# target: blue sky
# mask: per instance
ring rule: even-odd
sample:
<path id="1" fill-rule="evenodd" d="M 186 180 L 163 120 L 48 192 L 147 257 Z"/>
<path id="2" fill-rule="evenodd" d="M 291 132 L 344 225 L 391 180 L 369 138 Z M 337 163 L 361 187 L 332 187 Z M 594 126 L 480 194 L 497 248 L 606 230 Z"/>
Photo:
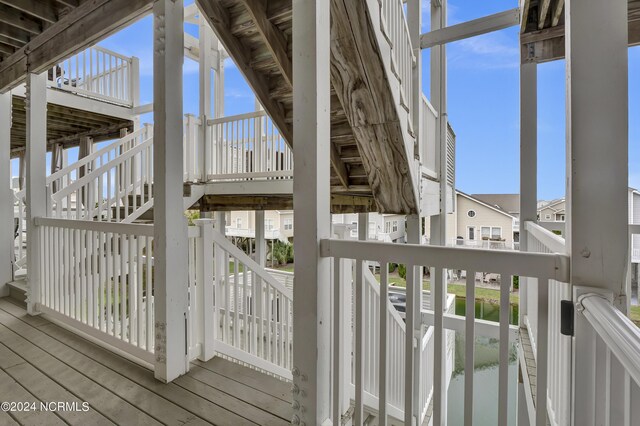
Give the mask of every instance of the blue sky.
<path id="1" fill-rule="evenodd" d="M 518 28 L 512 28 L 452 43 L 447 48 L 448 84 L 448 108 L 449 118 L 457 136 L 457 157 L 456 182 L 459 189 L 468 193 L 517 193 L 519 189 L 519 71 Z M 540 65 L 538 69 L 539 112 L 538 137 L 538 182 L 540 199 L 550 199 L 563 196 L 565 191 L 565 107 L 564 60 Z M 141 61 L 141 102 L 152 102 L 152 18 L 148 16 L 129 27 L 101 42 L 100 45 L 130 56 L 138 56 Z M 640 76 L 640 47 L 629 49 L 630 124 L 630 186 L 640 187 L 640 119 L 640 79 L 634 76 Z M 254 110 L 254 96 L 237 69 L 229 59 L 226 64 L 225 85 L 225 115 L 231 115 Z M 448 25 L 454 24 L 516 7 L 518 0 L 449 0 Z M 185 58 L 184 75 L 184 112 L 198 114 L 198 65 L 193 61 Z M 426 49 L 423 53 L 423 81 L 425 92 L 429 98 L 429 53 Z M 423 19 L 425 32 L 429 30 L 428 1 L 423 0 L 425 15 Z M 197 26 L 187 25 L 185 30 L 197 37 Z M 149 115 L 142 121 L 153 121 Z"/>

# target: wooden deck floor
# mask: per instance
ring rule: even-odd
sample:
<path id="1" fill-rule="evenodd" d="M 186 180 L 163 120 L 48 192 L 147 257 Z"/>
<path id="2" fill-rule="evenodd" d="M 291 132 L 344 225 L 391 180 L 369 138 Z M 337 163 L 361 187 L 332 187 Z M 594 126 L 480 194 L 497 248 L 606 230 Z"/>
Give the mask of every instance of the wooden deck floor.
<path id="1" fill-rule="evenodd" d="M 199 425 L 203 424 L 232 425 L 258 424 L 263 425 L 289 425 L 292 413 L 289 384 L 218 357 L 206 363 L 194 362 L 188 374 L 169 384 L 163 384 L 154 379 L 152 372 L 94 344 L 40 317 L 28 316 L 23 306 L 12 299 L 2 298 L 0 302 L 0 401 L 89 402 L 89 411 L 27 412 L 0 412 L 0 425 L 104 425 L 108 424 L 129 425 Z"/>

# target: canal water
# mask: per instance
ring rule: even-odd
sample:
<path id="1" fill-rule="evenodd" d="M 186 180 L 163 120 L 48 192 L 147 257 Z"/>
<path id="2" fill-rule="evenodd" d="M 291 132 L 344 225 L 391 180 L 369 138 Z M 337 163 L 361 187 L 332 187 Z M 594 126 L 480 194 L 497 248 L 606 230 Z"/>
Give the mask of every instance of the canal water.
<path id="1" fill-rule="evenodd" d="M 498 424 L 498 376 L 499 340 L 482 336 L 476 336 L 475 342 L 474 373 L 474 405 L 473 424 L 479 426 L 493 426 Z M 464 333 L 457 332 L 455 342 L 455 350 L 454 369 L 448 392 L 448 425 L 464 425 L 464 390 L 465 338 Z M 511 345 L 510 352 L 509 377 L 509 425 L 516 425 L 517 364 L 517 354 L 515 345 Z M 499 322 L 500 304 L 477 300 L 475 304 L 476 318 Z M 455 311 L 457 315 L 465 315 L 466 300 L 457 296 L 455 303 Z M 510 314 L 510 324 L 518 324 L 518 305 L 511 305 Z"/>

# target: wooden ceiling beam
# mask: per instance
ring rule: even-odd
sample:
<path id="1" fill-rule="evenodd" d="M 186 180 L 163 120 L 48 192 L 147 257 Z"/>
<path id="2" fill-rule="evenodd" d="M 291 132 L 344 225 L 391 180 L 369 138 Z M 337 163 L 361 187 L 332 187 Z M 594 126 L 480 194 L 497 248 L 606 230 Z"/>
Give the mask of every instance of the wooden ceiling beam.
<path id="1" fill-rule="evenodd" d="M 47 28 L 39 35 L 34 37 L 28 44 L 6 59 L 0 65 L 0 93 L 12 88 L 24 81 L 27 72 L 40 73 L 45 71 L 60 60 L 97 43 L 101 39 L 118 30 L 151 10 L 154 0 L 91 0 L 80 4 L 77 8 L 72 10 L 58 21 Z"/>
<path id="2" fill-rule="evenodd" d="M 541 0 L 539 3 L 538 7 L 539 11 L 538 25 L 538 29 L 543 29 L 545 26 L 545 22 L 546 22 L 551 3 L 551 0 Z"/>
<path id="3" fill-rule="evenodd" d="M 0 0 L 0 3 L 4 4 L 18 10 L 49 23 L 55 23 L 58 18 L 56 9 L 53 1 L 49 0 Z"/>
<path id="4" fill-rule="evenodd" d="M 521 1 L 520 10 L 520 29 L 522 33 L 526 31 L 526 29 L 529 17 L 530 6 L 531 0 L 523 0 Z"/>
<path id="5" fill-rule="evenodd" d="M 333 168 L 342 185 L 346 188 L 350 187 L 349 186 L 349 175 L 346 167 L 337 150 L 335 144 L 331 143 L 330 146 L 330 161 Z"/>
<path id="6" fill-rule="evenodd" d="M 15 48 L 13 46 L 0 42 L 0 52 L 7 55 L 13 54 L 15 52 Z"/>
<path id="7" fill-rule="evenodd" d="M 25 31 L 31 34 L 38 34 L 42 32 L 42 26 L 39 22 L 18 10 L 0 3 L 0 22 L 4 22 L 4 23 Z"/>
<path id="8" fill-rule="evenodd" d="M 17 49 L 21 48 L 25 44 L 23 43 L 15 40 L 2 35 L 0 35 L 0 42 L 11 46 Z"/>
<path id="9" fill-rule="evenodd" d="M 543 63 L 565 58 L 564 24 L 537 31 L 526 33 L 520 35 L 520 41 L 522 53 L 521 56 L 522 63 Z M 636 46 L 640 45 L 640 1 L 636 0 L 629 1 L 629 46 Z"/>
<path id="10" fill-rule="evenodd" d="M 251 53 L 242 43 L 237 37 L 232 34 L 230 26 L 230 18 L 227 11 L 218 0 L 197 0 L 197 3 L 204 16 L 229 54 L 232 55 L 239 69 L 252 88 L 267 113 L 271 118 L 289 146 L 293 147 L 293 138 L 291 126 L 286 122 L 283 110 L 277 101 L 272 98 L 269 93 L 269 86 L 268 82 L 264 76 L 259 74 L 251 68 Z"/>
<path id="11" fill-rule="evenodd" d="M 262 37 L 278 68 L 291 89 L 293 88 L 292 63 L 287 51 L 287 42 L 285 37 L 280 30 L 271 23 L 267 17 L 267 2 L 263 0 L 241 0 L 244 6 L 248 12 L 258 32 Z"/>
<path id="12" fill-rule="evenodd" d="M 17 28 L 13 26 L 0 21 L 0 34 L 6 37 L 21 43 L 25 44 L 29 42 L 31 35 L 27 32 L 21 29 Z"/>
<path id="13" fill-rule="evenodd" d="M 78 0 L 57 0 L 58 3 L 64 6 L 68 7 L 75 8 L 79 7 L 80 3 L 80 1 Z"/>
<path id="14" fill-rule="evenodd" d="M 557 0 L 557 2 L 555 6 L 553 11 L 551 24 L 552 26 L 556 26 L 558 25 L 564 9 L 564 0 Z"/>

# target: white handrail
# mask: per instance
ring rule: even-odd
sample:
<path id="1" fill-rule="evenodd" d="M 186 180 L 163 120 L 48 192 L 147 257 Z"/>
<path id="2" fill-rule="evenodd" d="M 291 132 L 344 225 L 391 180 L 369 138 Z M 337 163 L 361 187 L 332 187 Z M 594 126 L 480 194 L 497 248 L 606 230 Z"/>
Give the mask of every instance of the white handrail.
<path id="1" fill-rule="evenodd" d="M 539 241 L 542 243 L 548 253 L 565 253 L 565 240 L 561 237 L 531 221 L 527 221 L 525 225 L 526 230 Z"/>
<path id="2" fill-rule="evenodd" d="M 594 293 L 587 293 L 579 297 L 576 304 L 584 316 L 637 384 L 640 385 L 640 329 L 627 317 L 621 311 L 617 309 L 602 295 Z"/>
<path id="3" fill-rule="evenodd" d="M 153 129 L 149 126 L 144 126 L 137 131 L 128 134 L 124 137 L 119 139 L 115 142 L 107 145 L 100 149 L 57 171 L 47 177 L 47 185 L 56 180 L 68 174 L 72 171 L 77 170 L 112 150 L 122 147 L 129 143 L 136 141 L 139 136 Z M 144 139 L 148 139 L 149 135 Z"/>

